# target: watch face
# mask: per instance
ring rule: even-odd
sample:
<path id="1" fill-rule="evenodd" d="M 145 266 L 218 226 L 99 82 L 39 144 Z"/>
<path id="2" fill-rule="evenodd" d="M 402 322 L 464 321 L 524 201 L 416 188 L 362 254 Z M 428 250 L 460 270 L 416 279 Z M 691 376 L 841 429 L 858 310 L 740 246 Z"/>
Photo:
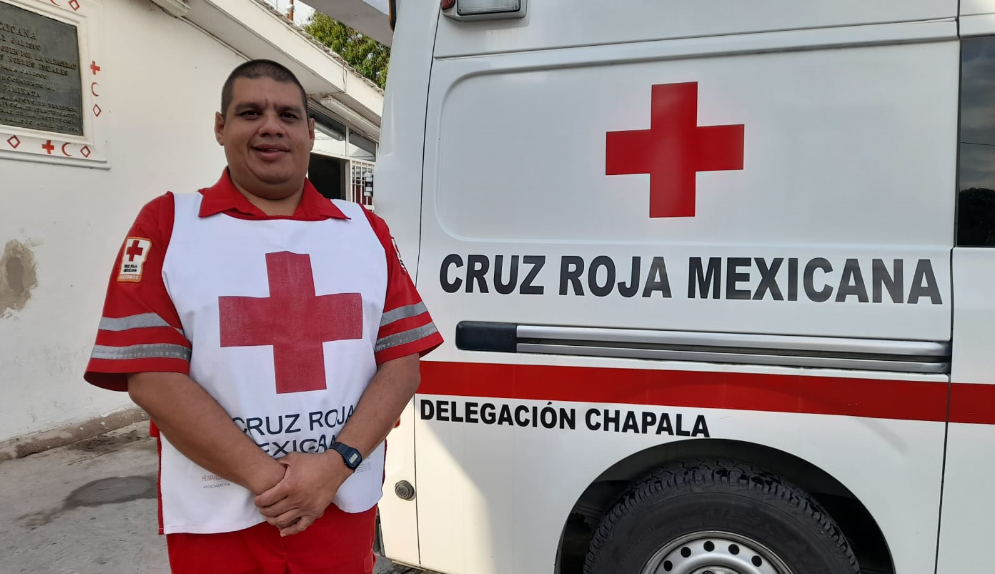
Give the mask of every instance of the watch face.
<path id="1" fill-rule="evenodd" d="M 358 462 L 358 455 L 354 453 L 353 453 L 349 455 L 350 464 L 355 466 Z"/>

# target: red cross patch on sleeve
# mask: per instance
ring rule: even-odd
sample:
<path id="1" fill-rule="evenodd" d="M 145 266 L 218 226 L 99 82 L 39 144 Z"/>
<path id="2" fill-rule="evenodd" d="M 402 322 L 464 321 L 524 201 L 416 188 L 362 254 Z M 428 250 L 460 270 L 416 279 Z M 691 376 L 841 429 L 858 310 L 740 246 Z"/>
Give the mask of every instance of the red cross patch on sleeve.
<path id="1" fill-rule="evenodd" d="M 152 245 L 151 240 L 146 238 L 132 237 L 128 237 L 125 242 L 122 255 L 120 270 L 117 279 L 120 282 L 139 282 L 142 276 L 144 264 L 147 258 Z"/>

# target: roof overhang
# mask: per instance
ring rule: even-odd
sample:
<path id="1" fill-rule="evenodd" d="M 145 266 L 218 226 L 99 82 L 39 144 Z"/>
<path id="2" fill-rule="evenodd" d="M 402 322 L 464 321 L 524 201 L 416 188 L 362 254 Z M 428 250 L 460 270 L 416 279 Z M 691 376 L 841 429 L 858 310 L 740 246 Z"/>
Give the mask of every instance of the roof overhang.
<path id="1" fill-rule="evenodd" d="M 186 0 L 190 10 L 182 17 L 246 57 L 271 59 L 285 65 L 298 77 L 310 98 L 343 119 L 350 128 L 378 142 L 383 104 L 383 92 L 372 82 L 358 73 L 337 55 L 302 32 L 274 9 L 260 1 L 246 0 Z"/>

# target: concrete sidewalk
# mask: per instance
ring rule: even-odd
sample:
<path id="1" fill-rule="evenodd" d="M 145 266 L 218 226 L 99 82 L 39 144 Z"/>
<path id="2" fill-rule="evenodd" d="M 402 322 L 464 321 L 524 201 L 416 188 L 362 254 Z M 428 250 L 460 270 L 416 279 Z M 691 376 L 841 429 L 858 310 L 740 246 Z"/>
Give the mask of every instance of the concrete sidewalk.
<path id="1" fill-rule="evenodd" d="M 0 573 L 9 574 L 169 574 L 165 538 L 157 534 L 156 474 L 157 461 L 155 440 L 148 437 L 148 422 L 141 422 L 94 438 L 20 459 L 0 463 Z M 401 574 L 415 571 L 392 565 L 380 557 L 376 574 Z"/>

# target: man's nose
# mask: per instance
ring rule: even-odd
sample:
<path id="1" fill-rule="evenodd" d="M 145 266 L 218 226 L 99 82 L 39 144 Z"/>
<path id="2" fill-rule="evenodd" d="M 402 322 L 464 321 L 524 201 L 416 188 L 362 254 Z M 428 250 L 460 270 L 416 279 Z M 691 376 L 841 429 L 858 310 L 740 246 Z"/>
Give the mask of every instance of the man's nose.
<path id="1" fill-rule="evenodd" d="M 281 136 L 285 135 L 285 127 L 280 119 L 279 114 L 274 111 L 270 112 L 266 112 L 263 116 L 263 122 L 260 128 L 260 135 L 273 136 Z"/>

